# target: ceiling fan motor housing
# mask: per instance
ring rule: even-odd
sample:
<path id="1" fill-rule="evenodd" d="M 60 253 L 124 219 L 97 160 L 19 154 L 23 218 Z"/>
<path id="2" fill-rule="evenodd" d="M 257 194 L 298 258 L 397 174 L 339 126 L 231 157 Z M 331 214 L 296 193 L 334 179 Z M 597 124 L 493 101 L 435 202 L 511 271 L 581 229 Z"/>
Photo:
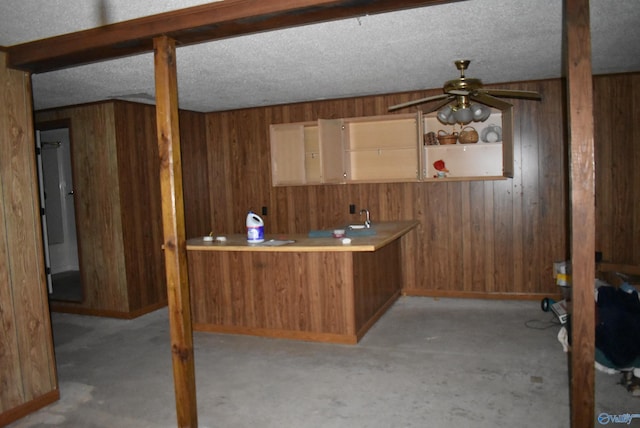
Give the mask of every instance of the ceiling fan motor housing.
<path id="1" fill-rule="evenodd" d="M 455 95 L 467 95 L 479 89 L 483 86 L 480 79 L 467 78 L 462 77 L 462 78 L 451 80 L 446 82 L 444 86 L 444 92 Z"/>

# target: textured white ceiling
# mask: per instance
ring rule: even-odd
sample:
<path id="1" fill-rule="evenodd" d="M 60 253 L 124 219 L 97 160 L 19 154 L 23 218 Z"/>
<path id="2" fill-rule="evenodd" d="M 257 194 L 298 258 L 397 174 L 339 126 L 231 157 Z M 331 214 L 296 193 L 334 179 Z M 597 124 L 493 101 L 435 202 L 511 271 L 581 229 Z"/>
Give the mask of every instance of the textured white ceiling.
<path id="1" fill-rule="evenodd" d="M 314 100 L 389 93 L 440 87 L 445 81 L 459 76 L 452 61 L 462 58 L 473 60 L 466 76 L 482 79 L 485 84 L 560 77 L 562 73 L 562 0 L 468 0 L 458 2 L 285 29 L 178 48 L 179 107 L 197 111 L 213 111 Z M 0 45 L 11 45 L 203 3 L 208 1 L 186 0 L 3 0 L 0 4 Z M 33 76 L 34 107 L 40 109 L 115 98 L 152 103 L 154 98 L 153 59 L 151 53 Z M 593 69 L 594 74 L 640 71 L 640 0 L 592 0 L 591 13 Z"/>

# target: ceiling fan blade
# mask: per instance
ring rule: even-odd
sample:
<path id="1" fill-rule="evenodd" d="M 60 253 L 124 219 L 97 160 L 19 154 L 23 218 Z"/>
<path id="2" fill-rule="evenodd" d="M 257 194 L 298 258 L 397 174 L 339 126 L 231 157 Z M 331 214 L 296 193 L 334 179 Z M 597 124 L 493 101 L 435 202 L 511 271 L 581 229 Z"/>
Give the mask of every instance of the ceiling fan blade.
<path id="1" fill-rule="evenodd" d="M 497 97 L 516 98 L 524 99 L 537 100 L 541 100 L 542 98 L 540 94 L 536 92 L 532 91 L 513 90 L 499 89 L 483 89 L 478 91 Z"/>
<path id="2" fill-rule="evenodd" d="M 500 99 L 487 94 L 483 92 L 476 92 L 470 96 L 472 100 L 480 101 L 478 102 L 500 110 L 503 110 L 512 106 L 512 104 Z"/>
<path id="3" fill-rule="evenodd" d="M 388 111 L 392 111 L 428 102 L 441 99 L 451 97 L 447 94 L 442 94 L 440 95 L 432 96 L 400 104 L 395 105 L 388 108 Z"/>

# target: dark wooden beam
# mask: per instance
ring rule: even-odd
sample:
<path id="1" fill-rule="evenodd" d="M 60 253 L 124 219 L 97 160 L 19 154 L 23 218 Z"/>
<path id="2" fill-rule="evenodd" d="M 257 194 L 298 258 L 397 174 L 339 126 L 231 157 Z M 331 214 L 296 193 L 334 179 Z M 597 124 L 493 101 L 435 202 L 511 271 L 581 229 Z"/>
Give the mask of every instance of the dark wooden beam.
<path id="1" fill-rule="evenodd" d="M 595 260 L 595 170 L 592 75 L 589 0 L 565 0 L 566 65 L 570 155 L 572 293 L 572 336 L 570 393 L 571 397 L 571 427 L 584 428 L 594 427 L 595 383 L 594 363 L 595 353 L 595 307 L 594 296 Z"/>
<path id="2" fill-rule="evenodd" d="M 187 264 L 182 175 L 178 115 L 177 69 L 175 50 L 175 41 L 165 36 L 154 39 L 154 62 L 155 66 L 157 131 L 160 162 L 160 176 L 165 260 L 174 384 L 178 427 L 197 427 L 197 409 L 191 309 Z"/>
<path id="3" fill-rule="evenodd" d="M 153 51 L 153 38 L 162 35 L 170 36 L 179 45 L 187 45 L 247 34 L 319 22 L 450 2 L 457 0 L 283 0 L 226 0 L 221 2 L 212 3 L 108 25 L 92 29 L 8 47 L 8 67 L 39 73 Z"/>

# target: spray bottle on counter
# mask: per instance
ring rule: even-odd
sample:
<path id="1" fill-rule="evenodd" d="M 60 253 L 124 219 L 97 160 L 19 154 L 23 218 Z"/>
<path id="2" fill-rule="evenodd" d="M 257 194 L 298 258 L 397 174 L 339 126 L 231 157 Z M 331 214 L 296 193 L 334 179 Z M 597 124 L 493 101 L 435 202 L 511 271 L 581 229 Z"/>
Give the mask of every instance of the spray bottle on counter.
<path id="1" fill-rule="evenodd" d="M 260 243 L 264 242 L 264 223 L 261 217 L 250 211 L 249 212 L 246 219 L 247 235 L 247 239 L 248 243 Z"/>

